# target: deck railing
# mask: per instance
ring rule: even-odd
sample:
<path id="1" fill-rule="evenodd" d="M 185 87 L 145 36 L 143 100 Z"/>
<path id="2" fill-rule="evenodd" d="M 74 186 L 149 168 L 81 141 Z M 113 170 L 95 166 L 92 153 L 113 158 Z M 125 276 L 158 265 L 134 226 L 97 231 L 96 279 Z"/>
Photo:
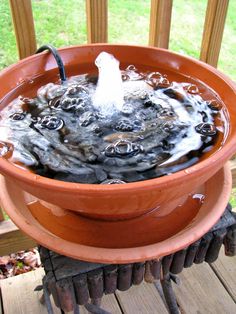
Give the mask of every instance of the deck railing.
<path id="1" fill-rule="evenodd" d="M 229 0 L 208 0 L 203 31 L 200 55 L 201 60 L 213 66 L 217 66 L 221 45 Z M 35 53 L 37 46 L 37 41 L 34 24 L 31 0 L 9 0 L 11 9 L 12 19 L 14 26 L 16 41 L 19 57 L 21 59 Z M 173 1 L 176 0 L 150 0 L 150 16 L 149 39 L 149 45 L 164 48 L 168 48 L 169 42 Z M 86 0 L 87 34 L 87 39 L 88 43 L 108 42 L 108 0 Z M 0 256 L 35 246 L 36 244 L 33 240 L 26 236 L 9 220 L 5 220 L 2 212 L 0 209 Z M 231 160 L 231 165 L 233 180 L 233 187 L 236 187 L 236 161 Z"/>

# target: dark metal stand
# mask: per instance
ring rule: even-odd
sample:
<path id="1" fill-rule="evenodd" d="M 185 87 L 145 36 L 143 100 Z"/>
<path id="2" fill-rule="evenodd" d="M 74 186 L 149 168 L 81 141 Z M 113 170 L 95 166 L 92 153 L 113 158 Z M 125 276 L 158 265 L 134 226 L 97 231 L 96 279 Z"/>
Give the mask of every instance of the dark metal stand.
<path id="1" fill-rule="evenodd" d="M 236 256 L 236 214 L 231 211 L 231 206 L 228 205 L 223 215 L 216 225 L 206 234 L 200 239 L 186 248 L 161 259 L 132 264 L 118 265 L 96 264 L 72 259 L 58 254 L 43 247 L 39 248 L 46 275 L 43 280 L 44 301 L 49 314 L 53 314 L 53 311 L 50 300 L 49 295 L 52 295 L 56 306 L 60 308 L 62 313 L 72 311 L 76 314 L 79 314 L 79 305 L 83 305 L 90 313 L 103 314 L 110 314 L 100 307 L 102 295 L 114 293 L 117 290 L 126 291 L 133 285 L 138 285 L 144 280 L 150 283 L 154 283 L 160 293 L 167 308 L 171 314 L 175 314 L 179 313 L 178 305 L 176 299 L 172 286 L 172 280 L 179 285 L 179 280 L 177 276 L 184 268 L 204 262 L 212 263 L 218 258 L 219 252 L 223 243 L 225 247 L 225 254 L 229 256 Z"/>

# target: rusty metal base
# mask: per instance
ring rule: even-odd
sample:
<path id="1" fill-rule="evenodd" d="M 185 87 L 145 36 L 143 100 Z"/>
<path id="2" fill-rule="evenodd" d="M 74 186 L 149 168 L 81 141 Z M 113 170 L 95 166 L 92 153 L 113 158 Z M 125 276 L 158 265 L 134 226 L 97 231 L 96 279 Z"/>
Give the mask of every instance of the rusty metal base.
<path id="1" fill-rule="evenodd" d="M 56 306 L 60 308 L 62 313 L 67 312 L 74 311 L 75 314 L 79 314 L 79 305 L 83 305 L 90 313 L 105 314 L 109 313 L 100 307 L 102 295 L 114 293 L 117 289 L 122 291 L 126 291 L 133 285 L 138 285 L 144 280 L 150 283 L 154 283 L 160 294 L 167 308 L 171 314 L 179 313 L 177 301 L 173 290 L 171 281 L 178 283 L 179 281 L 177 276 L 184 268 L 191 267 L 193 263 L 198 264 L 204 262 L 211 263 L 215 261 L 218 257 L 221 246 L 224 244 L 226 255 L 231 256 L 236 255 L 236 214 L 231 211 L 232 207 L 228 205 L 223 215 L 216 225 L 206 234 L 200 239 L 188 247 L 170 255 L 166 256 L 159 260 L 152 260 L 139 263 L 114 265 L 100 264 L 91 263 L 73 259 L 58 254 L 43 247 L 39 248 L 46 275 L 43 280 L 44 300 L 49 314 L 53 314 L 53 311 L 49 297 L 51 293 Z"/>

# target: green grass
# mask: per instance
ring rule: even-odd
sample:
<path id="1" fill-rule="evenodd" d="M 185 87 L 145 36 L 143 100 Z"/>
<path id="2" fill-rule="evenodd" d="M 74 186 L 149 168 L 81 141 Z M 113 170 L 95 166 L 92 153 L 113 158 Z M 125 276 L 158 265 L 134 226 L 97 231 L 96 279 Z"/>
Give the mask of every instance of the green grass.
<path id="1" fill-rule="evenodd" d="M 233 188 L 231 194 L 230 199 L 230 203 L 234 209 L 235 207 L 236 209 L 236 188 Z"/>
<path id="2" fill-rule="evenodd" d="M 50 43 L 58 47 L 86 43 L 86 25 L 85 4 L 85 0 L 32 0 L 34 18 L 38 45 L 46 43 Z M 109 42 L 116 43 L 125 43 L 146 45 L 148 42 L 148 35 L 150 8 L 150 0 L 109 0 Z M 199 54 L 207 0 L 200 0 L 196 1 L 188 0 L 174 0 L 170 41 L 170 49 L 185 54 L 198 58 Z M 230 76 L 232 79 L 236 80 L 236 63 L 234 60 L 236 53 L 236 0 L 230 0 L 229 8 L 226 23 L 219 63 L 219 69 Z M 8 0 L 0 0 L 0 69 L 5 67 L 17 61 L 17 54 Z"/>

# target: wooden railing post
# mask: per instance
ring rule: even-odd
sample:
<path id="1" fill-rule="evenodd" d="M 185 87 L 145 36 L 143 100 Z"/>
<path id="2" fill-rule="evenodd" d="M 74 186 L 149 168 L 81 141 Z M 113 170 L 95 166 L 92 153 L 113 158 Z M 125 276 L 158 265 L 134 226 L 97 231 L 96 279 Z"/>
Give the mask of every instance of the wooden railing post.
<path id="1" fill-rule="evenodd" d="M 213 66 L 217 66 L 221 45 L 223 34 L 227 12 L 229 0 L 208 0 L 208 3 L 206 13 L 202 43 L 201 47 L 200 60 L 201 60 Z"/>
<path id="2" fill-rule="evenodd" d="M 168 48 L 171 22 L 172 4 L 172 0 L 151 0 L 150 24 L 149 33 L 149 45 L 164 48 Z"/>
<path id="3" fill-rule="evenodd" d="M 36 42 L 34 25 L 32 9 L 31 0 L 20 0 L 22 1 L 14 0 L 9 0 L 10 2 L 12 18 L 14 26 L 19 57 L 21 59 L 26 57 L 35 53 L 36 49 Z"/>
<path id="4" fill-rule="evenodd" d="M 2 208 L 0 206 L 0 222 L 3 221 L 4 221 L 4 216 Z"/>
<path id="5" fill-rule="evenodd" d="M 86 0 L 87 25 L 87 37 L 88 43 L 102 43 L 107 42 L 108 38 L 108 21 L 107 23 L 108 18 L 107 7 L 108 5 L 107 0 Z"/>

